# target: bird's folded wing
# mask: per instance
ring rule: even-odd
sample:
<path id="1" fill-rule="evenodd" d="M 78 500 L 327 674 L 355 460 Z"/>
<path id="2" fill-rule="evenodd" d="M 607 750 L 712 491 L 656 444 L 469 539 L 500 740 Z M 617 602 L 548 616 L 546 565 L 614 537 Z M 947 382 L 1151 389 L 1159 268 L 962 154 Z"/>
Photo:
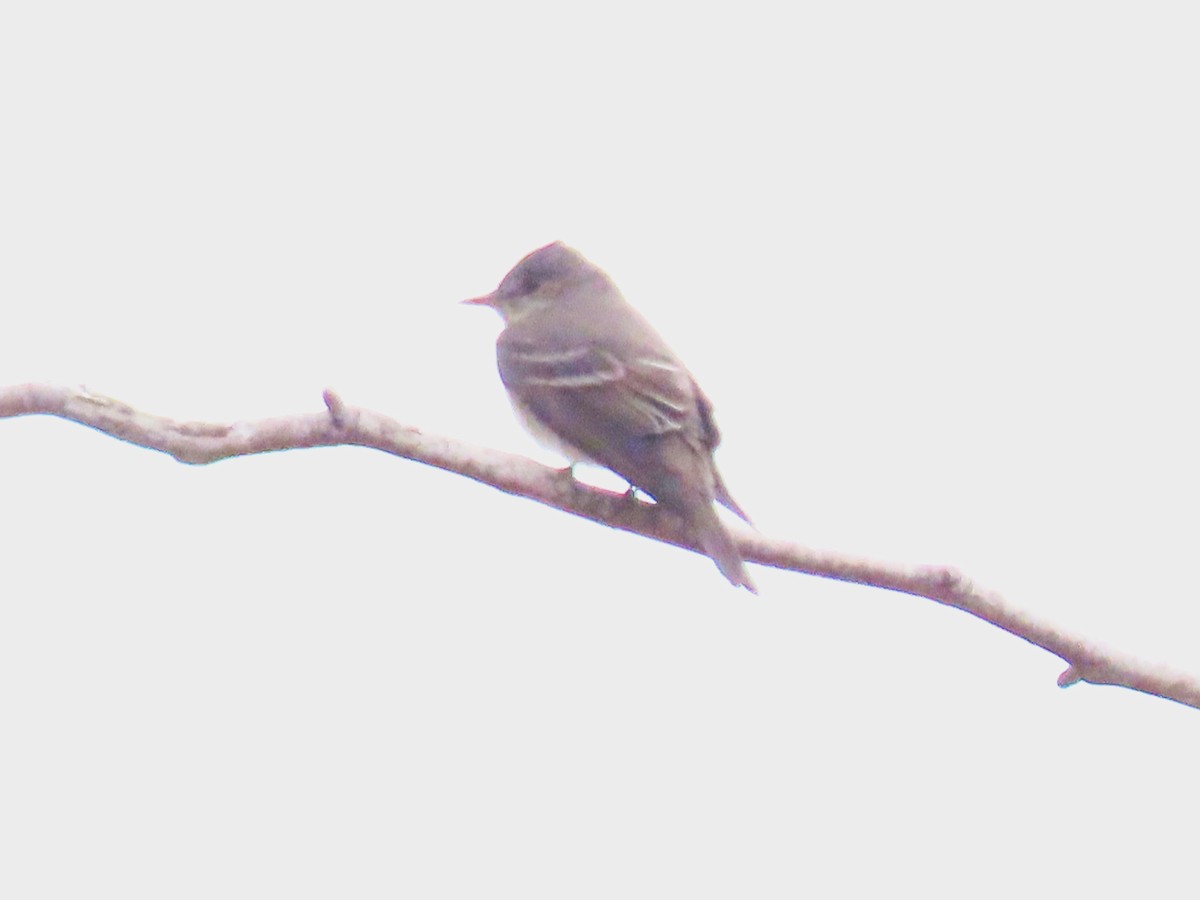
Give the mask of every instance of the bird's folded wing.
<path id="1" fill-rule="evenodd" d="M 522 342 L 501 341 L 498 347 L 499 370 L 505 384 L 539 419 L 580 448 L 594 452 L 596 442 L 657 436 L 677 432 L 702 444 L 705 438 L 697 394 L 690 375 L 674 360 L 657 356 L 637 356 L 625 360 L 599 345 L 583 344 L 550 350 L 536 349 Z"/>

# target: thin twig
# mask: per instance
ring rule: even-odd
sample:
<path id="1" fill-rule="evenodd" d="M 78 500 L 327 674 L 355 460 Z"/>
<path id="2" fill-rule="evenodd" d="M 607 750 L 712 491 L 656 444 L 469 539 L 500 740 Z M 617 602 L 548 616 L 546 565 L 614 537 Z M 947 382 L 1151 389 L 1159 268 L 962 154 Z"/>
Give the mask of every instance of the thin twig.
<path id="1" fill-rule="evenodd" d="M 0 389 L 0 418 L 44 414 L 75 421 L 131 443 L 168 454 L 185 464 L 206 464 L 232 457 L 298 448 L 345 445 L 369 447 L 449 471 L 594 521 L 701 553 L 675 515 L 623 494 L 574 483 L 557 471 L 520 456 L 468 444 L 401 424 L 374 411 L 348 406 L 331 390 L 323 393 L 327 411 L 228 424 L 188 423 L 143 413 L 123 403 L 81 388 L 43 384 L 25 384 Z M 932 566 L 900 566 L 812 549 L 757 534 L 738 533 L 738 543 L 747 561 L 792 571 L 887 589 L 925 598 L 960 609 L 1056 655 L 1069 665 L 1057 681 L 1063 687 L 1079 682 L 1120 686 L 1200 708 L 1200 682 L 1193 676 L 1153 666 L 1101 646 L 1010 605 L 996 593 L 981 588 L 953 568 Z"/>

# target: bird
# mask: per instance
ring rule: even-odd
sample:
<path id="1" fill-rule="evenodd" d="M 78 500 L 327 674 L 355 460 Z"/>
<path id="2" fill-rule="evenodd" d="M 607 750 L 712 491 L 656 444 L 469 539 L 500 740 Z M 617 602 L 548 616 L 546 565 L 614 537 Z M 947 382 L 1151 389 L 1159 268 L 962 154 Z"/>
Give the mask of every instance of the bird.
<path id="1" fill-rule="evenodd" d="M 711 402 L 663 338 L 625 298 L 608 275 L 573 248 L 557 241 L 528 253 L 504 277 L 493 292 L 461 302 L 497 310 L 505 325 L 496 342 L 498 371 L 519 421 L 542 443 L 567 458 L 572 476 L 575 464 L 583 462 L 605 467 L 679 517 L 730 584 L 757 593 L 734 538 L 719 518 L 713 502 L 719 502 L 749 524 L 751 520 L 729 493 L 712 456 L 720 441 Z"/>

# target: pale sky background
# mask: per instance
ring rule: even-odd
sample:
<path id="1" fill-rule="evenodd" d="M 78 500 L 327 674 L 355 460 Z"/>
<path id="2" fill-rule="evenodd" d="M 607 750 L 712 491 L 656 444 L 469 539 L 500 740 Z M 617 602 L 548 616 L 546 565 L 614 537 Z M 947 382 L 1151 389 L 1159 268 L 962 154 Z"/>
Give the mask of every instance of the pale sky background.
<path id="1" fill-rule="evenodd" d="M 1143 657 L 1200 673 L 1196 437 L 1200 62 L 1194 3 L 957 3 L 446 5 L 419 14 L 394 3 L 243 3 L 6 3 L 0 16 L 0 383 L 73 382 L 173 418 L 224 421 L 318 410 L 323 387 L 414 425 L 559 464 L 518 429 L 494 370 L 495 315 L 455 303 L 491 289 L 524 252 L 562 238 L 605 268 L 687 362 L 716 405 L 724 476 L 765 533 L 902 562 L 953 563 L 1018 604 Z M 1131 896 L 1195 896 L 1200 718 L 1196 711 L 1119 689 L 1054 687 L 1061 661 L 977 621 L 926 601 L 753 567 L 761 598 L 729 588 L 708 560 L 597 526 L 410 462 L 352 448 L 283 453 L 193 468 L 59 420 L 0 420 L 0 897 L 28 898 Z"/>

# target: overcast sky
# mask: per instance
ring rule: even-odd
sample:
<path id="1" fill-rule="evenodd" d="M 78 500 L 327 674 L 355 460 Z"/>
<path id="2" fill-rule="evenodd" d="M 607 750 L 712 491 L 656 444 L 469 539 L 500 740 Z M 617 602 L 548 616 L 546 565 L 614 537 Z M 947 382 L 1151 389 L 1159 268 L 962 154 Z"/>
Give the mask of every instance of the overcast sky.
<path id="1" fill-rule="evenodd" d="M 225 421 L 318 410 L 323 387 L 417 426 L 561 465 L 516 426 L 494 369 L 495 315 L 456 302 L 490 290 L 523 253 L 561 238 L 601 265 L 667 338 L 712 398 L 725 441 L 717 457 L 732 491 L 766 534 L 907 563 L 952 563 L 1021 606 L 1134 654 L 1198 674 L 1196 430 L 1200 71 L 1190 5 L 1062 2 L 748 5 L 444 5 L 418 15 L 401 4 L 13 3 L 0 15 L 0 383 L 77 382 L 146 410 L 182 419 Z M 752 567 L 760 598 L 730 588 L 707 559 L 588 523 L 409 462 L 352 447 L 284 453 L 193 468 L 59 420 L 0 420 L 0 847 L 3 897 L 752 897 L 925 895 L 1194 896 L 1197 711 L 1119 689 L 1053 686 L 1062 662 L 991 627 L 927 601 Z"/>

